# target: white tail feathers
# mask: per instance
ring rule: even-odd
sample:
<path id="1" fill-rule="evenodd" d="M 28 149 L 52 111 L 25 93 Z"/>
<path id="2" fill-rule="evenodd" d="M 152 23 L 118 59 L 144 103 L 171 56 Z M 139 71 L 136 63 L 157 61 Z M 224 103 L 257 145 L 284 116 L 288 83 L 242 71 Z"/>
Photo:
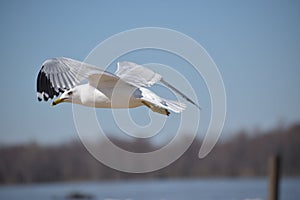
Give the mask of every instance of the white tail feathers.
<path id="1" fill-rule="evenodd" d="M 183 111 L 184 109 L 185 111 L 186 106 L 185 104 L 177 101 L 169 100 L 164 100 L 168 108 L 169 109 L 173 111 L 174 112 L 179 113 Z"/>
<path id="2" fill-rule="evenodd" d="M 186 107 L 183 103 L 171 100 L 168 100 L 160 97 L 149 90 L 145 88 L 139 88 L 139 91 L 141 91 L 141 96 L 138 98 L 140 98 L 142 103 L 152 110 L 153 112 L 157 112 L 161 114 L 169 115 L 171 113 L 167 110 L 170 110 L 176 113 L 179 113 L 183 111 Z"/>

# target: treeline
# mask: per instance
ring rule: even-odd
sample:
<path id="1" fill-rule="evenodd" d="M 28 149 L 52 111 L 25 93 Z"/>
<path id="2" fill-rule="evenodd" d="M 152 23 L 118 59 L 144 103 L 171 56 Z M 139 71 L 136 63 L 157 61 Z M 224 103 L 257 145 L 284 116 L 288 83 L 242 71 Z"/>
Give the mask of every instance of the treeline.
<path id="1" fill-rule="evenodd" d="M 48 182 L 57 181 L 95 180 L 148 178 L 191 177 L 213 177 L 228 176 L 232 177 L 251 176 L 266 176 L 268 160 L 274 153 L 279 153 L 282 158 L 282 173 L 286 176 L 300 176 L 300 161 L 299 157 L 300 149 L 300 123 L 286 128 L 279 128 L 269 131 L 257 134 L 250 134 L 246 132 L 242 132 L 225 141 L 218 143 L 209 155 L 202 159 L 198 159 L 198 152 L 202 142 L 196 138 L 189 149 L 176 161 L 164 169 L 149 173 L 139 174 L 133 174 L 120 172 L 105 166 L 92 157 L 80 142 L 71 142 L 67 144 L 51 146 L 42 146 L 33 143 L 31 144 L 12 146 L 4 146 L 0 147 L 0 184 L 19 183 Z M 128 141 L 113 139 L 111 140 L 120 146 L 126 147 L 135 152 L 146 152 L 157 147 L 150 142 L 146 142 L 142 140 Z"/>

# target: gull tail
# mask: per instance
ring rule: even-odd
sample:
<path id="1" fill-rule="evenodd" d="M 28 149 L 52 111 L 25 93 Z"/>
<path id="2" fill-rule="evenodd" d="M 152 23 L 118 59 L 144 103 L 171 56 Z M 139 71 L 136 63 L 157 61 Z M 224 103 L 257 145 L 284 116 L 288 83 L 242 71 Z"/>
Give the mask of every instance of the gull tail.
<path id="1" fill-rule="evenodd" d="M 169 110 L 174 111 L 172 112 L 178 113 L 182 112 L 186 107 L 187 106 L 183 103 L 171 100 L 168 100 L 160 97 L 155 94 L 149 90 L 145 88 L 141 88 L 139 89 L 141 92 L 141 96 L 140 98 L 142 103 L 153 111 L 161 114 L 168 115 L 170 114 Z"/>
<path id="2" fill-rule="evenodd" d="M 174 112 L 177 113 L 179 113 L 183 111 L 184 109 L 185 111 L 186 105 L 183 103 L 171 100 L 163 99 L 162 102 L 162 104 L 168 107 L 168 109 L 169 109 Z"/>

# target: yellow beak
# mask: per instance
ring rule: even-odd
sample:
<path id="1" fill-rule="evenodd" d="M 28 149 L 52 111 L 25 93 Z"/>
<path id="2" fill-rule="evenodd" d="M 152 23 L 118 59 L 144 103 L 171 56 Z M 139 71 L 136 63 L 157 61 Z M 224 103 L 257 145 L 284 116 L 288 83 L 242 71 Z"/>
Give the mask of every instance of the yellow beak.
<path id="1" fill-rule="evenodd" d="M 65 99 L 64 98 L 60 99 L 62 98 L 57 98 L 57 99 L 53 101 L 51 105 L 54 106 L 65 101 Z"/>

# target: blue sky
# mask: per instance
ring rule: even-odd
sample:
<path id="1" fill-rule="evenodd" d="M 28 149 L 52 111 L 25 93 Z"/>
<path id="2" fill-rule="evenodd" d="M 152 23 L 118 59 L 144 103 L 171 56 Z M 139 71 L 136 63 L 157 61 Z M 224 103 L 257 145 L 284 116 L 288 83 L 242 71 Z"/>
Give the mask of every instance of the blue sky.
<path id="1" fill-rule="evenodd" d="M 266 129 L 276 126 L 280 120 L 288 124 L 300 121 L 300 92 L 299 88 L 300 62 L 300 15 L 299 10 L 300 6 L 299 1 L 143 1 L 1 1 L 0 5 L 1 43 L 0 47 L 1 67 L 0 79 L 1 99 L 0 143 L 9 143 L 35 141 L 46 143 L 52 143 L 61 142 L 76 137 L 71 106 L 67 104 L 54 108 L 47 103 L 39 103 L 36 98 L 36 77 L 42 63 L 46 58 L 63 56 L 83 60 L 95 46 L 112 35 L 130 29 L 142 27 L 162 27 L 177 30 L 193 38 L 205 48 L 218 66 L 223 78 L 227 94 L 227 116 L 224 133 L 234 132 L 244 128 L 251 129 L 257 128 Z M 119 131 L 109 126 L 111 120 L 107 110 L 103 110 L 101 114 L 110 132 Z M 151 57 L 144 52 L 144 61 L 151 62 Z M 210 114 L 204 111 L 203 120 L 207 122 Z M 174 63 L 171 57 L 166 56 L 166 63 Z M 196 95 L 204 99 L 202 102 L 205 106 L 207 97 Z M 153 62 L 161 61 L 154 56 Z M 142 108 L 138 112 L 142 112 L 146 109 Z"/>

